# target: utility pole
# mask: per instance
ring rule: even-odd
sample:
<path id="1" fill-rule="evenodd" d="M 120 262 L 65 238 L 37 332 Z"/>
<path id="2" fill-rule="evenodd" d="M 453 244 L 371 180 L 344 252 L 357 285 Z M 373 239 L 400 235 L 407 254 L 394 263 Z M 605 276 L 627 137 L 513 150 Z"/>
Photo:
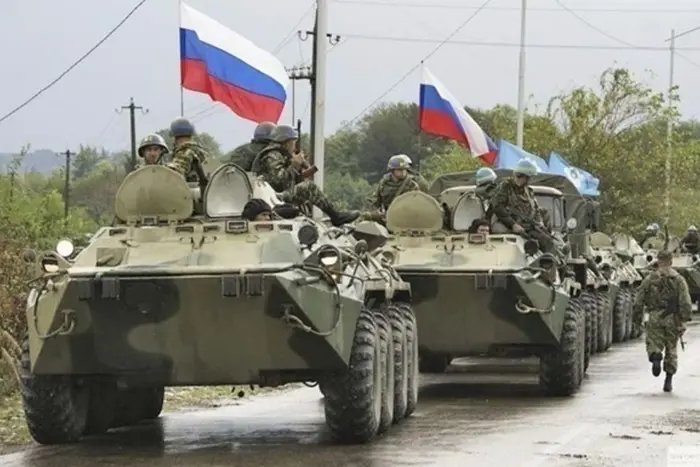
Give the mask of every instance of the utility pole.
<path id="1" fill-rule="evenodd" d="M 123 106 L 119 109 L 115 110 L 119 113 L 122 113 L 122 111 L 128 109 L 130 116 L 130 126 L 131 148 L 132 157 L 131 160 L 131 171 L 135 170 L 137 163 L 136 135 L 136 126 L 135 111 L 140 109 L 143 115 L 147 114 L 149 110 L 144 108 L 140 106 L 135 105 L 133 97 L 130 100 L 129 105 Z"/>
<path id="2" fill-rule="evenodd" d="M 70 151 L 71 150 L 67 150 L 60 155 L 65 156 L 65 170 L 64 193 L 64 218 L 68 219 L 70 200 L 70 184 L 71 162 L 71 156 L 75 156 L 75 153 Z"/>
<path id="3" fill-rule="evenodd" d="M 525 93 L 525 54 L 526 26 L 526 20 L 527 0 L 522 0 L 521 7 L 521 29 L 519 63 L 518 82 L 518 106 L 517 117 L 516 140 L 517 147 L 523 148 L 524 132 Z"/>
<path id="4" fill-rule="evenodd" d="M 292 81 L 293 90 L 292 101 L 292 125 L 294 125 L 296 120 L 297 130 L 300 128 L 300 120 L 296 119 L 296 81 L 303 80 L 307 80 L 311 83 L 313 83 L 313 71 L 311 66 L 303 66 L 301 67 L 294 67 L 287 69 L 289 77 Z M 314 155 L 313 152 L 307 155 L 309 164 L 314 165 Z M 311 146 L 309 147 L 313 148 L 313 114 L 312 119 Z M 313 99 L 313 90 L 312 92 L 312 101 Z M 299 133 L 299 137 L 301 138 L 301 133 Z"/>
<path id="5" fill-rule="evenodd" d="M 317 0 L 316 17 L 314 31 L 298 31 L 299 38 L 303 41 L 307 40 L 309 36 L 314 36 L 312 59 L 312 66 L 310 76 L 300 79 L 309 79 L 312 87 L 311 92 L 311 126 L 310 139 L 313 164 L 317 166 L 318 170 L 314 176 L 316 184 L 323 190 L 325 158 L 324 156 L 325 142 L 324 132 L 327 49 L 328 42 L 331 46 L 339 44 L 340 35 L 332 35 L 328 33 L 328 0 Z"/>
<path id="6" fill-rule="evenodd" d="M 664 205 L 664 214 L 665 226 L 670 222 L 671 176 L 671 171 L 673 151 L 673 117 L 672 112 L 673 108 L 672 101 L 674 86 L 674 71 L 675 49 L 675 40 L 678 38 L 699 30 L 700 26 L 678 34 L 675 33 L 675 29 L 672 29 L 670 38 L 666 39 L 666 42 L 670 42 L 669 49 L 670 53 L 669 74 L 668 103 L 668 110 L 669 114 L 667 120 L 667 153 L 665 163 L 665 182 Z"/>

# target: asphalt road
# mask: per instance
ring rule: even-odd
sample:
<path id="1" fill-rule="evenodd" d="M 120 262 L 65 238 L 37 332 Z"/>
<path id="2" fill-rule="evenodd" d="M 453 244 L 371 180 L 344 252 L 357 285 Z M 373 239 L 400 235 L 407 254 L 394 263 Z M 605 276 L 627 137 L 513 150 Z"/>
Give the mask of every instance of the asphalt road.
<path id="1" fill-rule="evenodd" d="M 548 399 L 537 394 L 534 362 L 528 362 L 461 361 L 446 375 L 423 377 L 419 405 L 415 415 L 367 446 L 339 446 L 331 444 L 324 427 L 322 400 L 318 389 L 301 388 L 257 396 L 235 406 L 164 415 L 158 421 L 114 432 L 73 446 L 31 448 L 26 451 L 0 457 L 0 465 L 44 467 L 141 466 L 253 466 L 298 467 L 325 466 L 371 467 L 400 466 L 593 467 L 616 466 L 673 467 L 700 466 L 700 327 L 691 327 L 687 334 L 688 349 L 682 356 L 673 394 L 662 393 L 663 377 L 652 377 L 641 340 L 621 345 L 594 359 L 580 393 L 571 398 Z M 669 449 L 698 449 L 696 459 L 667 463 Z"/>

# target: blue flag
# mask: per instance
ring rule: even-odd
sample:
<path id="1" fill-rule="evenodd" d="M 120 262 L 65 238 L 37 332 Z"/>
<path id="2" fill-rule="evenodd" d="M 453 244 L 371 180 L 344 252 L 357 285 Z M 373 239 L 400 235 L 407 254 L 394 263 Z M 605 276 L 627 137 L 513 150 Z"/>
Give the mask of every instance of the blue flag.
<path id="1" fill-rule="evenodd" d="M 537 165 L 540 173 L 549 173 L 550 171 L 547 162 L 541 157 L 531 154 L 516 146 L 502 139 L 498 141 L 498 155 L 495 164 L 494 169 L 500 169 L 513 170 L 522 157 L 530 160 Z"/>
<path id="2" fill-rule="evenodd" d="M 555 152 L 551 152 L 549 158 L 549 172 L 567 177 L 583 196 L 600 196 L 599 187 L 600 180 L 585 170 L 575 167 L 570 164 L 561 156 Z"/>

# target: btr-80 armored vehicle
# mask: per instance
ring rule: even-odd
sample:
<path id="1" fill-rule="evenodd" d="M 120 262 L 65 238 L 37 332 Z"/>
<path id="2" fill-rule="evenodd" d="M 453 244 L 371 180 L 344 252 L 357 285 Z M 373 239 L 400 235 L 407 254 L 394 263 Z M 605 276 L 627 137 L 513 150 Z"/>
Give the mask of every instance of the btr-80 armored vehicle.
<path id="1" fill-rule="evenodd" d="M 72 244 L 61 241 L 54 252 L 26 254 L 29 262 L 33 258 L 40 275 L 25 304 L 29 335 L 24 344 L 21 378 L 23 403 L 31 436 L 41 444 L 74 442 L 87 435 L 157 417 L 161 411 L 165 386 L 253 384 L 275 386 L 292 382 L 318 382 L 324 397 L 326 419 L 332 435 L 344 442 L 366 442 L 413 412 L 417 399 L 418 367 L 417 331 L 411 305 L 410 286 L 374 255 L 389 235 L 382 226 L 369 222 L 357 224 L 352 235 L 340 228 L 328 228 L 306 217 L 251 222 L 241 218 L 243 206 L 252 198 L 263 198 L 273 206 L 279 203 L 272 188 L 231 164 L 217 168 L 204 192 L 201 213 L 193 212 L 193 192 L 179 174 L 164 166 L 148 166 L 128 174 L 117 194 L 115 226 L 101 228 L 82 251 L 71 259 Z"/>
<path id="2" fill-rule="evenodd" d="M 412 192 L 402 194 L 393 201 L 386 213 L 387 226 L 393 236 L 383 253 L 404 279 L 411 283 L 414 307 L 421 331 L 420 348 L 422 365 L 435 371 L 445 368 L 452 358 L 466 356 L 482 356 L 535 355 L 540 357 L 539 381 L 544 391 L 551 395 L 571 395 L 578 389 L 584 377 L 585 365 L 586 317 L 580 301 L 581 283 L 577 278 L 556 276 L 552 281 L 549 269 L 543 264 L 552 261 L 551 256 L 538 251 L 538 243 L 507 231 L 504 226 L 494 226 L 493 235 L 468 234 L 467 230 L 475 219 L 484 218 L 484 210 L 472 187 L 455 182 L 453 191 L 443 191 L 438 200 L 426 193 Z M 451 214 L 449 225 L 444 225 L 444 205 Z M 552 221 L 559 226 L 561 210 Z"/>

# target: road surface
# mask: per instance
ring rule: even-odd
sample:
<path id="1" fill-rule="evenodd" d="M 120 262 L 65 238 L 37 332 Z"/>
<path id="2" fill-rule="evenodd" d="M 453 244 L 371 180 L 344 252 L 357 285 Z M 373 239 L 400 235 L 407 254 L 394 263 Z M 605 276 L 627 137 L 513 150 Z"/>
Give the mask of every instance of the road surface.
<path id="1" fill-rule="evenodd" d="M 460 361 L 448 375 L 422 377 L 419 406 L 416 414 L 373 443 L 365 446 L 338 446 L 331 443 L 324 428 L 322 398 L 317 389 L 301 388 L 257 396 L 241 405 L 165 415 L 157 421 L 122 430 L 77 445 L 56 447 L 33 447 L 25 451 L 0 457 L 0 466 L 64 467 L 119 466 L 165 466 L 306 467 L 319 466 L 376 467 L 393 466 L 598 467 L 615 466 L 673 467 L 700 466 L 700 328 L 692 326 L 687 334 L 688 349 L 682 356 L 673 394 L 662 393 L 663 377 L 652 377 L 641 340 L 616 346 L 593 360 L 581 391 L 573 398 L 547 399 L 537 394 L 534 363 L 513 362 L 496 366 L 493 361 Z M 695 460 L 667 464 L 667 451 L 681 447 L 699 450 Z"/>

